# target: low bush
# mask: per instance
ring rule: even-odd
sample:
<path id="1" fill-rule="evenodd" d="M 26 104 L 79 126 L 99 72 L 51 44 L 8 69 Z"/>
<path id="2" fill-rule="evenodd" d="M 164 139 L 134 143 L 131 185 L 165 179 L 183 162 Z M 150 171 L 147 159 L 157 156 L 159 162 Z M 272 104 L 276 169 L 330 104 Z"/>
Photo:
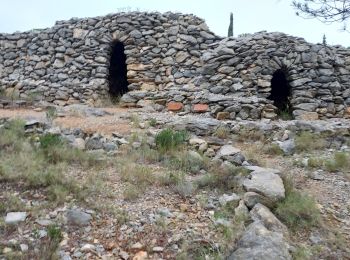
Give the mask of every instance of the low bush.
<path id="1" fill-rule="evenodd" d="M 175 131 L 171 129 L 164 129 L 156 135 L 155 140 L 156 145 L 158 149 L 165 152 L 165 151 L 169 151 L 179 147 L 180 145 L 184 144 L 184 143 L 188 137 L 188 135 L 186 131 Z"/>
<path id="2" fill-rule="evenodd" d="M 315 201 L 315 200 L 308 195 L 299 192 L 294 190 L 286 193 L 286 197 L 283 201 L 278 204 L 275 210 L 277 217 L 293 230 L 296 230 L 306 228 L 310 228 L 316 225 L 320 222 L 320 213 Z"/>

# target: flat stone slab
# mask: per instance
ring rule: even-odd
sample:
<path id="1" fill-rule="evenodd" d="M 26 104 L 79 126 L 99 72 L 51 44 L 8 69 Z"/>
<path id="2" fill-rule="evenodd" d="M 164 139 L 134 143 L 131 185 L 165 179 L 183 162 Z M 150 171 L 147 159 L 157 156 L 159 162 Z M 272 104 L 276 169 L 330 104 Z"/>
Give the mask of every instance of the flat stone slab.
<path id="1" fill-rule="evenodd" d="M 255 192 L 264 196 L 275 202 L 279 201 L 285 198 L 285 190 L 283 182 L 280 176 L 272 171 L 272 172 L 268 169 L 263 170 L 259 169 L 250 173 L 250 178 L 248 178 L 243 181 L 243 185 L 246 191 L 250 191 Z"/>
<path id="2" fill-rule="evenodd" d="M 241 152 L 241 150 L 232 146 L 233 145 L 225 145 L 221 147 L 217 154 L 217 157 L 221 158 L 225 156 L 229 156 L 234 155 L 240 152 Z"/>
<path id="3" fill-rule="evenodd" d="M 8 224 L 17 224 L 17 223 L 25 221 L 26 217 L 27 217 L 27 213 L 25 212 L 8 212 L 5 218 L 5 223 Z"/>

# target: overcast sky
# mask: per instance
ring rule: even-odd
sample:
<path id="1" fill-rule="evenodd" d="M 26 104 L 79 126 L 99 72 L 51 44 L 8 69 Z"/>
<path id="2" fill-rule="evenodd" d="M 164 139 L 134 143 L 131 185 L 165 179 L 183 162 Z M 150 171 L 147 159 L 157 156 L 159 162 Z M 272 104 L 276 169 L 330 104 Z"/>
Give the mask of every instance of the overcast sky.
<path id="1" fill-rule="evenodd" d="M 226 36 L 229 23 L 229 13 L 233 11 L 234 17 L 234 36 L 244 33 L 251 33 L 264 30 L 269 31 L 278 31 L 287 33 L 291 35 L 303 37 L 308 41 L 316 43 L 322 41 L 323 34 L 326 34 L 328 44 L 340 44 L 347 47 L 350 46 L 350 32 L 340 32 L 342 25 L 338 24 L 326 25 L 317 20 L 306 20 L 296 16 L 290 0 L 182 0 L 167 1 L 165 0 L 133 0 L 1 0 L 0 17 L 0 32 L 5 32 L 10 33 L 16 31 L 23 31 L 35 28 L 42 28 L 51 27 L 56 20 L 64 20 L 74 17 L 91 17 L 126 10 L 157 11 L 163 12 L 168 11 L 178 11 L 184 13 L 192 13 L 205 19 L 211 30 L 217 34 L 222 36 Z"/>

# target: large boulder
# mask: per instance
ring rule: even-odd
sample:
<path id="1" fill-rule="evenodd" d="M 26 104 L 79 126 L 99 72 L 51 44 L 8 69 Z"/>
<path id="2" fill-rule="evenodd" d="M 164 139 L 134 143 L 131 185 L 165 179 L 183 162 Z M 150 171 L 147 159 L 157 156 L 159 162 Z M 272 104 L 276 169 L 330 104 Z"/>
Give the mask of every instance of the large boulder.
<path id="1" fill-rule="evenodd" d="M 277 232 L 268 230 L 262 223 L 258 222 L 254 222 L 250 224 L 245 232 L 238 242 L 237 244 L 237 248 L 228 258 L 228 260 L 272 260 L 270 259 L 279 260 L 291 260 L 292 258 L 289 252 L 289 246 L 282 233 Z"/>
<path id="2" fill-rule="evenodd" d="M 250 176 L 243 181 L 243 185 L 246 191 L 250 191 L 255 192 L 264 196 L 271 200 L 273 202 L 277 202 L 285 198 L 285 190 L 283 182 L 280 176 L 269 169 L 260 168 L 250 173 Z"/>

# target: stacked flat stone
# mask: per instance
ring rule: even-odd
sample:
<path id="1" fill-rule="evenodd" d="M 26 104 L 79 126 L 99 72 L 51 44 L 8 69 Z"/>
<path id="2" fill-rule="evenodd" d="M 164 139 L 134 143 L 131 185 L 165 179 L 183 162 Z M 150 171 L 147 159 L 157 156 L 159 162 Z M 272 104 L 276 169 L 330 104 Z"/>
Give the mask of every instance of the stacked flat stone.
<path id="1" fill-rule="evenodd" d="M 267 99 L 271 92 L 271 81 L 273 73 L 277 70 L 283 70 L 291 87 L 291 94 L 290 101 L 293 107 L 293 114 L 297 117 L 304 115 L 309 115 L 322 118 L 343 117 L 346 112 L 346 108 L 350 106 L 350 50 L 340 46 L 329 46 L 307 43 L 304 39 L 289 36 L 282 33 L 272 33 L 261 32 L 236 38 L 227 38 L 215 44 L 201 57 L 203 65 L 202 74 L 207 80 L 201 85 L 203 89 L 208 89 L 206 101 L 217 111 L 228 111 L 232 119 L 237 115 L 244 118 L 274 117 L 275 108 L 271 104 L 273 103 Z"/>
<path id="2" fill-rule="evenodd" d="M 131 12 L 113 14 L 101 17 L 80 19 L 72 19 L 68 21 L 59 21 L 52 28 L 12 34 L 0 34 L 0 88 L 7 89 L 8 93 L 16 93 L 21 99 L 33 96 L 62 105 L 80 102 L 89 103 L 105 98 L 109 90 L 108 79 L 109 58 L 111 53 L 113 39 L 121 41 L 125 46 L 129 90 L 138 92 L 134 96 L 138 99 L 152 95 L 160 90 L 176 86 L 180 89 L 185 84 L 191 81 L 195 73 L 201 67 L 200 56 L 207 49 L 209 45 L 220 38 L 211 33 L 203 20 L 192 15 L 185 15 L 176 13 L 152 13 Z M 135 101 L 135 98 L 129 98 L 129 101 Z"/>
<path id="3" fill-rule="evenodd" d="M 101 17 L 59 21 L 52 28 L 12 34 L 0 34 L 0 88 L 11 95 L 28 98 L 42 99 L 60 105 L 79 103 L 95 104 L 107 98 L 109 89 L 108 74 L 113 40 L 118 40 L 124 44 L 126 57 L 128 86 L 129 92 L 122 96 L 121 102 L 129 106 L 133 106 L 144 100 L 153 100 L 161 110 L 167 103 L 169 109 L 188 112 L 207 112 L 219 119 L 244 119 L 275 118 L 277 109 L 268 98 L 271 93 L 271 80 L 275 71 L 283 70 L 291 87 L 290 101 L 295 117 L 311 119 L 341 117 L 350 117 L 350 50 L 340 46 L 329 46 L 307 43 L 304 39 L 290 36 L 282 33 L 271 33 L 261 32 L 234 38 L 221 38 L 210 32 L 204 20 L 195 16 L 176 13 L 153 13 L 132 12 L 113 14 Z"/>

